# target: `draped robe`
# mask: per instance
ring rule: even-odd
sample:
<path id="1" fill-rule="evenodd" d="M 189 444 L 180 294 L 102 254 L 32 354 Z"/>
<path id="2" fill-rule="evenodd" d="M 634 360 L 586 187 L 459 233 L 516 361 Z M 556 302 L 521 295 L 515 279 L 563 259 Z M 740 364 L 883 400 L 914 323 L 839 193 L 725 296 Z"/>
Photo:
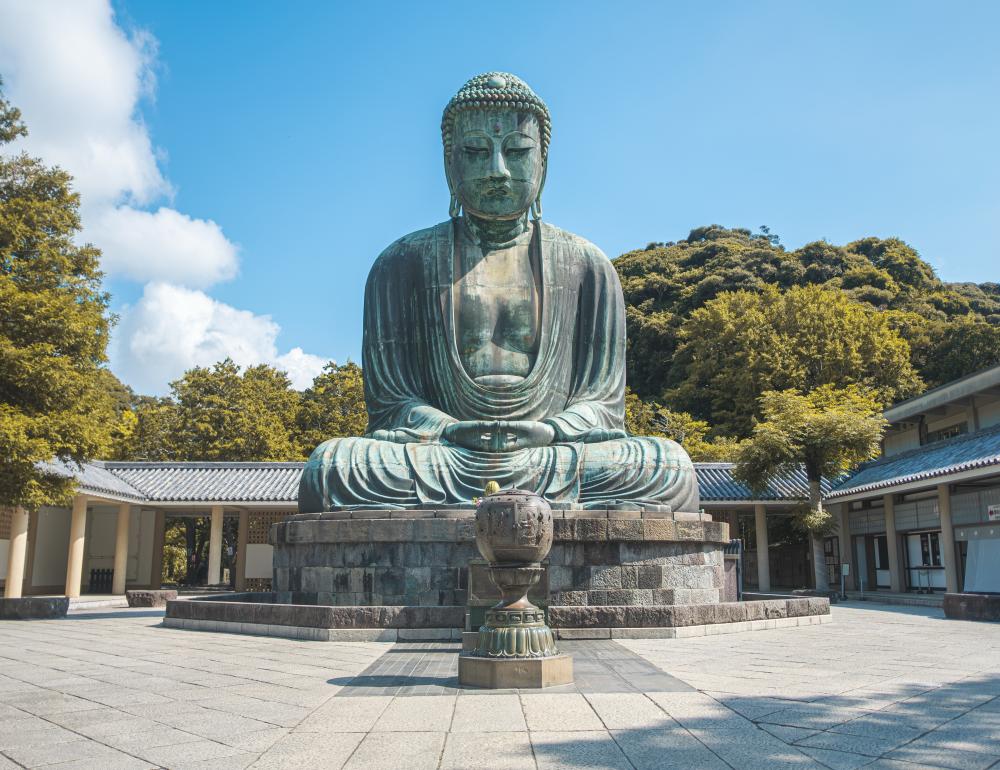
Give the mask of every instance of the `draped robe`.
<path id="1" fill-rule="evenodd" d="M 533 222 L 535 245 L 540 251 L 541 310 L 537 354 L 528 376 L 513 384 L 486 386 L 469 377 L 458 351 L 454 295 L 456 239 L 469 237 L 455 219 L 401 238 L 384 251 L 371 270 L 365 292 L 363 360 L 368 426 L 366 436 L 327 440 L 314 451 L 301 475 L 299 511 L 314 512 L 342 508 L 403 507 L 470 504 L 488 481 L 536 491 L 552 502 L 593 508 L 622 503 L 671 506 L 672 510 L 697 511 L 699 502 L 695 473 L 688 454 L 675 442 L 660 438 L 628 437 L 624 432 L 625 352 L 625 303 L 616 271 L 606 256 L 588 241 L 543 222 Z M 533 420 L 550 424 L 556 436 L 552 445 L 497 453 L 472 450 L 442 440 L 442 432 L 451 422 Z"/>

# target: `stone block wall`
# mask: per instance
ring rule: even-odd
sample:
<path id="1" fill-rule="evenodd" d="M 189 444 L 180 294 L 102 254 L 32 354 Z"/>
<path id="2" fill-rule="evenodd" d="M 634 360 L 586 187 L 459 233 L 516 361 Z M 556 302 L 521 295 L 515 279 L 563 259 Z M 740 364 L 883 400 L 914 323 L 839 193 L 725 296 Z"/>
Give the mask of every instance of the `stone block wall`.
<path id="1" fill-rule="evenodd" d="M 297 515 L 272 526 L 271 539 L 274 546 L 274 587 L 277 602 L 328 605 L 465 605 L 469 599 L 469 563 L 480 558 L 474 539 L 474 511 L 449 509 L 442 511 L 360 511 Z M 548 562 L 548 604 L 584 606 L 603 605 L 668 605 L 718 603 L 723 585 L 723 545 L 728 542 L 728 525 L 709 520 L 679 520 L 664 512 L 616 511 L 554 511 L 554 543 Z"/>

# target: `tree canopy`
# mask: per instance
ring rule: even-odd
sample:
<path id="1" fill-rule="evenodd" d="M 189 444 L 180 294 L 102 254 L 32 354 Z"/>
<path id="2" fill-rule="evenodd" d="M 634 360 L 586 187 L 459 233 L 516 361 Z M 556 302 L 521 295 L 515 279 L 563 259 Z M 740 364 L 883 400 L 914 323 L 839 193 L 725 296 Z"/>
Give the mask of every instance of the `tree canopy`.
<path id="1" fill-rule="evenodd" d="M 0 504 L 30 507 L 64 502 L 72 492 L 71 479 L 45 469 L 44 462 L 56 458 L 77 463 L 104 454 L 119 424 L 104 368 L 109 331 L 108 296 L 102 289 L 98 250 L 90 245 L 78 245 L 75 239 L 81 228 L 78 195 L 72 191 L 70 175 L 24 154 L 0 157 Z M 19 112 L 0 96 L 0 147 L 27 133 Z"/>
<path id="2" fill-rule="evenodd" d="M 761 392 L 790 389 L 808 392 L 825 385 L 844 387 L 857 383 L 866 387 L 884 404 L 917 393 L 921 384 L 911 364 L 909 346 L 883 314 L 837 290 L 814 286 L 793 287 L 784 292 L 767 284 L 758 291 L 740 290 L 722 293 L 691 313 L 679 331 L 673 362 L 676 386 L 665 391 L 667 402 L 700 418 L 708 418 L 720 434 L 744 436 L 750 432 Z"/>
<path id="3" fill-rule="evenodd" d="M 320 442 L 328 438 L 363 434 L 367 418 L 363 397 L 363 381 L 360 367 L 350 362 L 340 366 L 330 362 L 303 393 L 294 390 L 285 372 L 263 364 L 242 369 L 229 358 L 210 367 L 193 367 L 171 385 L 171 396 L 160 398 L 132 394 L 127 408 L 134 426 L 115 443 L 114 453 L 117 459 L 217 461 L 291 461 L 305 459 Z"/>
<path id="4" fill-rule="evenodd" d="M 754 424 L 751 437 L 741 443 L 735 453 L 734 478 L 758 492 L 763 491 L 771 480 L 804 467 L 810 485 L 809 508 L 802 513 L 801 521 L 812 536 L 817 589 L 825 587 L 827 579 L 821 538 L 833 528 L 833 518 L 822 508 L 821 485 L 822 478 L 834 479 L 857 465 L 878 455 L 882 433 L 887 423 L 881 415 L 880 401 L 873 391 L 850 385 L 840 388 L 825 383 L 807 393 L 794 389 L 765 392 L 760 398 L 761 419 Z"/>
<path id="5" fill-rule="evenodd" d="M 884 399 L 905 397 L 921 385 L 933 386 L 1000 362 L 1000 284 L 945 283 L 914 249 L 899 239 L 863 238 L 840 247 L 821 240 L 790 251 L 765 227 L 758 233 L 712 225 L 693 229 L 685 240 L 655 244 L 621 255 L 615 262 L 624 289 L 629 330 L 628 373 L 630 387 L 644 400 L 658 400 L 708 422 L 716 434 L 748 434 L 749 421 L 733 419 L 734 404 L 695 400 L 695 389 L 706 382 L 707 365 L 692 356 L 711 347 L 711 341 L 695 342 L 694 337 L 743 305 L 754 309 L 747 295 L 758 295 L 772 301 L 792 290 L 816 286 L 859 305 L 861 310 L 837 301 L 837 313 L 878 322 L 882 338 L 888 342 L 885 325 L 896 331 L 906 344 L 911 370 L 897 366 L 897 387 L 878 386 Z M 751 403 L 768 388 L 811 387 L 810 383 L 752 382 L 748 376 L 742 378 L 744 404 Z M 742 336 L 732 327 L 728 342 L 752 358 L 758 332 L 749 327 Z M 688 325 L 694 315 L 717 299 L 721 302 Z M 797 292 L 794 298 L 807 299 L 812 295 Z M 893 361 L 900 351 L 893 342 Z M 739 299 L 721 297 L 736 293 Z"/>

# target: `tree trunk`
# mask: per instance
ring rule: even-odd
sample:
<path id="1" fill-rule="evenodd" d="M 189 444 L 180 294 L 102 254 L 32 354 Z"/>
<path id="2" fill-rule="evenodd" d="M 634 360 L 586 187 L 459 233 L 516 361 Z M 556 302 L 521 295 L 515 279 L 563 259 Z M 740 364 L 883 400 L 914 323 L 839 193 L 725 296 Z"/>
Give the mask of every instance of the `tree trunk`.
<path id="1" fill-rule="evenodd" d="M 824 539 L 822 535 L 810 531 L 810 539 L 814 572 L 814 583 L 816 591 L 829 591 L 829 586 L 828 572 L 825 558 Z M 810 508 L 814 511 L 822 511 L 823 507 L 820 481 L 809 480 Z"/>

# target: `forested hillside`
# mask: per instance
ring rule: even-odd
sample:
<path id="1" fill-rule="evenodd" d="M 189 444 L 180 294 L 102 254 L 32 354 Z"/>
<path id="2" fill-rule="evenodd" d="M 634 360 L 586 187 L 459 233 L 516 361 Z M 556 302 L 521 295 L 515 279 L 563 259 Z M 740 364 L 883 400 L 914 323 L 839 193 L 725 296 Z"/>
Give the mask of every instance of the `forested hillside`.
<path id="1" fill-rule="evenodd" d="M 897 239 L 866 238 L 841 246 L 819 241 L 790 252 L 764 227 L 758 233 L 714 225 L 695 229 L 683 241 L 652 244 L 615 259 L 625 294 L 629 333 L 628 378 L 630 388 L 645 402 L 664 403 L 710 425 L 710 435 L 746 436 L 760 395 L 764 390 L 791 388 L 806 390 L 828 383 L 841 387 L 855 382 L 870 387 L 886 404 L 1000 361 L 1000 284 L 944 283 L 912 247 Z"/>

